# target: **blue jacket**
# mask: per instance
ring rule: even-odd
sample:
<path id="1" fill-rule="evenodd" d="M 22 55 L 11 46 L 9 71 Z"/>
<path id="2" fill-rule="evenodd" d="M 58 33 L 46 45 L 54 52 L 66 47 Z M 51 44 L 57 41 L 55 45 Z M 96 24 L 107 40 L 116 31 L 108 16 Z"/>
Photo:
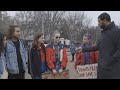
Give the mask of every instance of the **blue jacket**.
<path id="1" fill-rule="evenodd" d="M 7 41 L 6 50 L 5 49 L 6 53 L 5 52 L 6 60 L 6 66 L 8 73 L 15 74 L 19 74 L 19 69 L 17 59 L 16 48 L 12 41 L 8 40 L 10 41 Z M 28 60 L 27 53 L 23 44 L 19 39 L 20 43 L 20 52 L 23 63 L 23 67 L 24 71 L 26 71 L 28 66 Z"/>
<path id="2" fill-rule="evenodd" d="M 0 56 L 0 78 L 1 76 L 2 75 L 4 71 L 4 67 L 5 57 L 3 51 Z"/>
<path id="3" fill-rule="evenodd" d="M 70 47 L 71 54 L 75 54 L 75 47 L 73 46 Z"/>

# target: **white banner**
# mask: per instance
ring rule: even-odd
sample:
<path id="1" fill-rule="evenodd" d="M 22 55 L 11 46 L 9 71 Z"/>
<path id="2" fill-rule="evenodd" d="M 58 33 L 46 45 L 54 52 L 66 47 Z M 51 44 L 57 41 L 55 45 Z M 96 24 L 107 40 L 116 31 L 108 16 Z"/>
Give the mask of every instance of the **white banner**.
<path id="1" fill-rule="evenodd" d="M 96 79 L 97 77 L 97 64 L 90 64 L 88 65 L 81 65 L 77 66 L 77 71 L 79 80 L 80 79 Z"/>

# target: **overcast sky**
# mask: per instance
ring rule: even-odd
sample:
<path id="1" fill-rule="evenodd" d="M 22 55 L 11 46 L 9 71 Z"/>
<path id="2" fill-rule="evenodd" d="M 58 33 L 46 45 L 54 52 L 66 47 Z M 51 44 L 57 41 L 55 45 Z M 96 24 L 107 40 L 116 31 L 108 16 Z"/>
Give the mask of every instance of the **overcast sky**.
<path id="1" fill-rule="evenodd" d="M 117 25 L 120 24 L 120 11 L 85 11 L 85 13 L 86 13 L 88 17 L 92 18 L 92 22 L 91 25 L 93 26 L 97 26 L 97 19 L 100 14 L 104 12 L 106 12 L 110 14 L 111 18 L 111 20 L 115 22 Z M 10 16 L 14 16 L 16 12 L 17 11 L 8 11 L 8 13 Z"/>

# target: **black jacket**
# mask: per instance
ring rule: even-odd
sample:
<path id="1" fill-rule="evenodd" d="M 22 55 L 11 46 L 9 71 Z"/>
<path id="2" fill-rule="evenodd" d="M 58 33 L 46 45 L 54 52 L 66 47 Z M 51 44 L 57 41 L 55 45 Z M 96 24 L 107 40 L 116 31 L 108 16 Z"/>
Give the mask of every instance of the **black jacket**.
<path id="1" fill-rule="evenodd" d="M 39 76 L 43 73 L 41 73 L 41 68 L 40 70 L 41 66 L 41 62 L 40 58 L 41 60 L 40 52 L 36 49 L 32 47 L 30 51 L 30 55 L 28 65 L 28 71 L 30 75 L 31 73 L 31 76 L 36 77 L 38 74 Z"/>
<path id="2" fill-rule="evenodd" d="M 94 51 L 99 50 L 99 58 L 98 63 L 97 78 L 100 79 L 120 79 L 120 30 L 119 28 L 115 26 L 114 22 L 110 22 L 112 23 L 107 26 L 106 27 L 101 33 L 101 38 L 98 42 L 96 46 L 89 48 L 83 48 L 83 51 Z"/>

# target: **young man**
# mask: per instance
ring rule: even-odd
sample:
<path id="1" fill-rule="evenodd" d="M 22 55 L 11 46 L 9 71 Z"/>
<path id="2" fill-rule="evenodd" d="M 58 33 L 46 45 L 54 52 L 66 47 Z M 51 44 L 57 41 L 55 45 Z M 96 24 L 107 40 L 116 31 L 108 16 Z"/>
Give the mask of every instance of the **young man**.
<path id="1" fill-rule="evenodd" d="M 85 48 L 79 47 L 79 52 L 81 51 L 85 51 L 89 52 L 99 50 L 99 58 L 98 63 L 97 78 L 100 79 L 120 79 L 120 30 L 119 28 L 115 26 L 114 22 L 111 22 L 111 19 L 109 14 L 107 13 L 102 13 L 98 18 L 98 24 L 101 28 L 102 29 L 101 34 L 101 38 L 98 42 L 96 46 L 92 47 L 89 47 Z"/>
<path id="2" fill-rule="evenodd" d="M 48 72 L 49 70 L 52 71 L 54 73 L 60 72 L 59 73 L 61 72 L 66 68 L 68 60 L 67 55 L 66 47 L 62 44 L 60 42 L 60 33 L 57 31 L 56 31 L 52 33 L 51 37 L 52 41 L 51 44 L 49 44 L 46 48 L 46 53 L 47 57 L 46 55 L 46 61 L 49 69 Z"/>
<path id="3" fill-rule="evenodd" d="M 75 68 L 76 70 L 77 65 L 81 65 L 92 64 L 97 63 L 98 59 L 98 51 L 94 51 L 92 52 L 85 52 L 77 53 L 76 51 L 76 57 Z M 85 47 L 90 47 L 95 45 L 91 42 L 91 35 L 87 34 L 86 34 L 84 35 L 83 36 L 83 42 L 81 46 L 84 48 Z"/>
<path id="4" fill-rule="evenodd" d="M 20 28 L 17 26 L 10 26 L 8 32 L 7 38 L 6 51 L 5 49 L 6 53 L 6 62 L 7 66 L 5 67 L 7 67 L 8 75 L 8 79 L 25 79 L 25 72 L 27 68 L 28 64 L 27 66 L 28 62 L 27 64 L 27 54 L 25 48 L 23 44 L 20 40 L 19 37 L 20 39 Z"/>

